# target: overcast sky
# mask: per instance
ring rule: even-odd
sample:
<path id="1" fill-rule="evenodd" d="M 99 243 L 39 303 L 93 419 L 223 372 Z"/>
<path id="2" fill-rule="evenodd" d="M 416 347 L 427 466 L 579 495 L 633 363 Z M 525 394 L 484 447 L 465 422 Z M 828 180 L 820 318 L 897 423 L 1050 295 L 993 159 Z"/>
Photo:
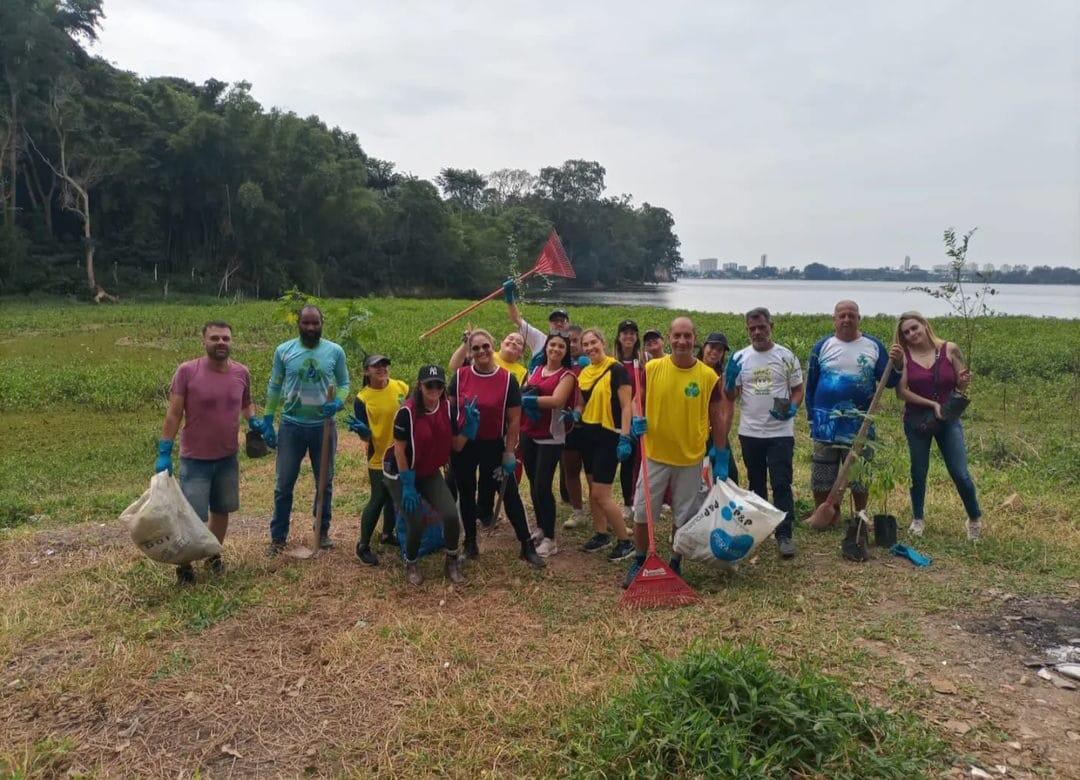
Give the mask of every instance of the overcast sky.
<path id="1" fill-rule="evenodd" d="M 971 255 L 977 261 L 1080 266 L 1080 4 L 1073 0 L 872 3 L 723 0 L 719 2 L 549 2 L 277 0 L 105 0 L 106 17 L 97 51 L 116 65 L 146 75 L 175 75 L 194 80 L 250 81 L 259 102 L 324 119 L 356 133 L 365 151 L 428 179 L 446 165 L 488 172 L 505 166 L 537 170 L 573 158 L 595 159 L 606 167 L 609 194 L 626 193 L 672 211 L 686 260 L 710 256 L 751 263 L 766 252 L 772 265 L 865 265 L 942 262 L 941 233 L 945 226 L 980 227 Z"/>

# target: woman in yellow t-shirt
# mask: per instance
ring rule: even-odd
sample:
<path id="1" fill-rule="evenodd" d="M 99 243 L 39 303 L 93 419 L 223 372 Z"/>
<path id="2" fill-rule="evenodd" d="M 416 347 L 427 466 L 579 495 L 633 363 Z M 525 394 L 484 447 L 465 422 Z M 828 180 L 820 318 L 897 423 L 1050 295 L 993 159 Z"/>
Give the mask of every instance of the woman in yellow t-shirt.
<path id="1" fill-rule="evenodd" d="M 595 552 L 607 546 L 611 541 L 607 529 L 614 528 L 618 541 L 607 557 L 611 561 L 623 559 L 635 553 L 622 512 L 612 496 L 616 465 L 630 457 L 633 447 L 630 435 L 631 411 L 631 381 L 628 373 L 620 362 L 606 354 L 603 337 L 599 330 L 591 328 L 582 332 L 582 348 L 590 363 L 582 368 L 578 378 L 579 392 L 573 416 L 575 423 L 581 426 L 580 450 L 589 485 L 590 506 L 596 532 L 583 548 L 587 552 Z"/>
<path id="2" fill-rule="evenodd" d="M 356 548 L 357 558 L 366 565 L 375 566 L 380 562 L 370 547 L 370 542 L 380 511 L 383 515 L 383 529 L 380 540 L 383 545 L 397 545 L 394 508 L 382 476 L 382 461 L 393 440 L 393 422 L 398 409 L 410 390 L 405 382 L 390 378 L 390 359 L 382 355 L 371 355 L 366 359 L 361 389 L 354 400 L 354 414 L 347 418 L 348 428 L 367 442 L 368 472 L 371 496 L 361 514 L 360 535 Z"/>

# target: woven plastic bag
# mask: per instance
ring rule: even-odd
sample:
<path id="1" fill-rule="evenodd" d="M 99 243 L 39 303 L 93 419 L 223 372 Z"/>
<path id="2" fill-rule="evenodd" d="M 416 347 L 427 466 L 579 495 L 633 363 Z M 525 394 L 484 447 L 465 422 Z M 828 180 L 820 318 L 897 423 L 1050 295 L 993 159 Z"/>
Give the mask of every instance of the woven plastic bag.
<path id="1" fill-rule="evenodd" d="M 424 526 L 417 558 L 418 559 L 444 549 L 445 545 L 442 524 L 442 517 L 426 499 L 421 498 L 420 511 L 424 521 Z M 396 520 L 395 531 L 399 544 L 399 548 L 402 559 L 406 560 L 407 522 L 405 518 L 400 512 L 396 512 Z"/>
<path id="2" fill-rule="evenodd" d="M 732 568 L 752 554 L 759 544 L 773 533 L 784 517 L 784 513 L 751 491 L 742 489 L 731 480 L 715 482 L 698 512 L 675 532 L 673 547 L 675 552 L 692 561 L 712 563 L 721 568 Z"/>
<path id="3" fill-rule="evenodd" d="M 162 471 L 152 477 L 149 488 L 119 516 L 128 526 L 133 541 L 148 557 L 167 564 L 182 565 L 220 554 L 221 544 L 200 519 L 183 494 L 179 484 L 168 472 Z"/>

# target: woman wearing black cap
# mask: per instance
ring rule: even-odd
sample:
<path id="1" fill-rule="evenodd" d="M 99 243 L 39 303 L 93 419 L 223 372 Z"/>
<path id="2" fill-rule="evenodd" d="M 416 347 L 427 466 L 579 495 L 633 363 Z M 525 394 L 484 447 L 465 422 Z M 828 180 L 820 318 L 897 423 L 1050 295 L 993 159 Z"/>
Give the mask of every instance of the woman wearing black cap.
<path id="1" fill-rule="evenodd" d="M 389 369 L 391 362 L 389 358 L 376 354 L 368 357 L 365 362 L 362 386 L 354 401 L 354 414 L 346 419 L 348 428 L 366 442 L 370 496 L 361 516 L 360 535 L 356 548 L 356 556 L 364 564 L 374 566 L 379 564 L 378 558 L 370 548 L 370 541 L 380 513 L 383 513 L 383 529 L 380 541 L 384 544 L 396 545 L 394 510 L 382 478 L 381 458 L 393 441 L 393 423 L 396 413 L 410 390 L 405 382 L 390 377 Z"/>
<path id="2" fill-rule="evenodd" d="M 537 553 L 545 558 L 558 552 L 554 537 L 556 508 L 552 484 L 566 437 L 566 426 L 563 414 L 572 398 L 577 379 L 571 369 L 570 346 L 568 335 L 564 333 L 550 333 L 541 352 L 546 358 L 544 364 L 535 368 L 522 392 L 522 410 L 525 418 L 522 424 L 521 446 L 526 472 L 530 481 L 530 493 L 540 533 L 537 543 Z"/>
<path id="3" fill-rule="evenodd" d="M 638 326 L 634 320 L 626 319 L 619 323 L 615 348 L 615 357 L 632 377 L 635 371 L 634 363 L 640 359 L 641 345 Z M 640 449 L 636 439 L 632 439 L 632 450 L 629 458 L 621 462 L 619 479 L 623 501 L 623 519 L 628 522 L 633 516 L 634 494 L 640 462 Z"/>
<path id="4" fill-rule="evenodd" d="M 475 404 L 479 411 L 479 430 L 477 436 L 451 457 L 452 469 L 457 489 L 465 535 L 465 556 L 475 559 L 479 554 L 476 536 L 478 503 L 485 505 L 491 494 L 478 496 L 478 487 L 481 492 L 493 490 L 490 474 L 501 472 L 500 486 L 507 515 L 521 545 L 521 558 L 537 569 L 546 565 L 536 553 L 529 531 L 524 509 L 517 488 L 515 473 L 517 464 L 515 453 L 520 433 L 521 395 L 517 379 L 494 362 L 494 340 L 487 330 L 475 329 L 468 335 L 468 346 L 472 362 L 456 370 L 448 388 L 449 397 L 460 415 L 468 402 Z"/>
<path id="5" fill-rule="evenodd" d="M 479 415 L 474 405 L 467 406 L 457 415 L 445 393 L 445 373 L 439 365 L 427 365 L 420 368 L 416 387 L 394 416 L 393 445 L 387 449 L 383 461 L 383 475 L 386 486 L 407 524 L 405 555 L 407 581 L 413 585 L 421 585 L 423 578 L 418 566 L 418 556 L 425 523 L 423 499 L 441 517 L 446 548 L 445 576 L 454 583 L 462 582 L 459 547 L 459 516 L 457 506 L 441 471 L 450 459 L 451 452 L 461 449 L 476 436 L 479 426 Z"/>
<path id="6" fill-rule="evenodd" d="M 719 377 L 723 378 L 726 358 L 729 351 L 729 345 L 725 334 L 721 332 L 711 332 L 700 348 L 697 355 L 698 359 L 713 369 Z M 728 477 L 734 482 L 738 483 L 738 472 L 736 462 L 730 447 L 728 447 L 728 458 L 729 462 Z"/>

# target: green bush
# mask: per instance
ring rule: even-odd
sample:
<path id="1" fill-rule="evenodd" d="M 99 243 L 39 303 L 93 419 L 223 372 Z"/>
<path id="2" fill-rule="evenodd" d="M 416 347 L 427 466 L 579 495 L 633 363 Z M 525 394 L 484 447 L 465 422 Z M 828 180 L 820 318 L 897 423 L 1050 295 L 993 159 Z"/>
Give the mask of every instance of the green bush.
<path id="1" fill-rule="evenodd" d="M 912 716 L 890 714 L 850 695 L 840 683 L 807 669 L 794 676 L 775 670 L 765 652 L 755 646 L 724 646 L 718 649 L 697 648 L 674 660 L 652 658 L 631 690 L 599 706 L 584 707 L 562 723 L 558 732 L 565 772 L 574 777 L 672 777 L 779 778 L 807 776 L 838 778 L 915 778 L 928 774 L 943 752 L 945 745 Z"/>

